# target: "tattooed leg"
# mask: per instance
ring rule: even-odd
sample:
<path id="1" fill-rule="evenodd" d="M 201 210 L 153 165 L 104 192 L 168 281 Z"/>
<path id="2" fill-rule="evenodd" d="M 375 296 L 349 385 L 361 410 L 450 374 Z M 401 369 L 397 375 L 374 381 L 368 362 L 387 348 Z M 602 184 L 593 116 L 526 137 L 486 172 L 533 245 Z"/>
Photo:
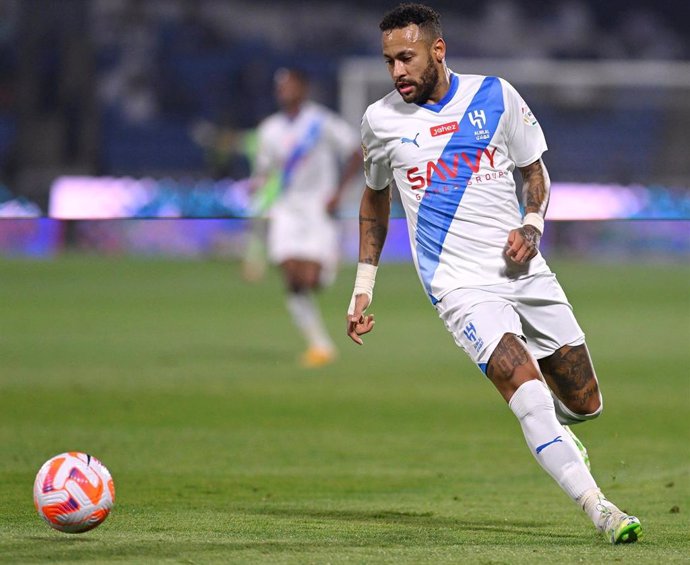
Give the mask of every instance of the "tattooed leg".
<path id="1" fill-rule="evenodd" d="M 586 344 L 575 346 L 563 346 L 549 357 L 539 360 L 539 365 L 546 382 L 557 397 L 570 411 L 577 415 L 597 415 L 601 410 L 601 398 L 598 383 L 589 353 Z"/>
<path id="2" fill-rule="evenodd" d="M 525 344 L 516 334 L 506 333 L 501 339 L 491 356 L 487 368 L 487 376 L 502 395 L 506 401 L 509 401 L 517 389 L 523 384 L 531 380 L 542 380 L 537 363 L 529 352 Z"/>

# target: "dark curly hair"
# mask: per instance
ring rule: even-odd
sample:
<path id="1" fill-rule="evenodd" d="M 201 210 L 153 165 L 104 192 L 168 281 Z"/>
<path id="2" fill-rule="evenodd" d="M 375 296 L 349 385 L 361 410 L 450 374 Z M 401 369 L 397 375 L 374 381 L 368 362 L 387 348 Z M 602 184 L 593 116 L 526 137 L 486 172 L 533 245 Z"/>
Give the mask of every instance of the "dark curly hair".
<path id="1" fill-rule="evenodd" d="M 440 15 L 433 9 L 423 4 L 415 3 L 402 3 L 384 15 L 379 27 L 381 31 L 384 32 L 396 29 L 400 29 L 412 24 L 416 24 L 425 35 L 431 39 L 436 39 L 442 37 L 442 29 L 440 21 Z"/>

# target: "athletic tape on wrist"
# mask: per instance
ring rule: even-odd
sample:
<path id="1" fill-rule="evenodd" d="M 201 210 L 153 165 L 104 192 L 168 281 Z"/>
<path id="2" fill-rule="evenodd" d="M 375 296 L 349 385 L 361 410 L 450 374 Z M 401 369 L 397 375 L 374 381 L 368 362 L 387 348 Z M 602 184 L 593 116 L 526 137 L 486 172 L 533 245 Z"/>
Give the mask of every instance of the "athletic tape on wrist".
<path id="1" fill-rule="evenodd" d="M 544 218 L 540 214 L 536 213 L 529 213 L 524 216 L 523 221 L 523 226 L 530 225 L 534 227 L 543 235 L 544 231 Z"/>
<path id="2" fill-rule="evenodd" d="M 360 294 L 364 294 L 368 296 L 369 300 L 369 304 L 371 304 L 373 297 L 373 291 L 375 283 L 376 272 L 378 267 L 376 266 L 364 263 L 358 263 L 354 289 L 350 304 L 348 308 L 348 314 L 351 316 L 354 312 L 356 296 Z"/>

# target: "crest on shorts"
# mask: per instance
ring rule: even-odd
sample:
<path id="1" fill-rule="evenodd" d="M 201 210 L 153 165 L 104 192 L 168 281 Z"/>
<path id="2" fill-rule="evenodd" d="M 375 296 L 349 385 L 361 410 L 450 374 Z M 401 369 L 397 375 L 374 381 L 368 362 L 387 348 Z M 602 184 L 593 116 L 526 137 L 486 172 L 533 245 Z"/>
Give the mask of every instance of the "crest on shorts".
<path id="1" fill-rule="evenodd" d="M 465 327 L 463 331 L 463 334 L 465 337 L 471 344 L 475 351 L 479 352 L 483 346 L 484 342 L 482 338 L 478 336 L 476 327 L 471 320 Z"/>

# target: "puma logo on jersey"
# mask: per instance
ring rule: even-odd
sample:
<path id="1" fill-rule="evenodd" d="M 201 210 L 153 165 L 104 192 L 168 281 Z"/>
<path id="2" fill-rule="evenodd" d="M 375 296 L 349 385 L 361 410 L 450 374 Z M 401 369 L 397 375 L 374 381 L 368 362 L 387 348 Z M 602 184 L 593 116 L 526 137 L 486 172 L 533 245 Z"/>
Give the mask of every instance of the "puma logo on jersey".
<path id="1" fill-rule="evenodd" d="M 402 144 L 411 143 L 418 147 L 419 148 L 420 147 L 418 143 L 417 144 L 417 139 L 419 135 L 419 133 L 417 133 L 414 138 L 415 139 L 406 138 L 408 137 L 403 137 L 401 138 L 401 142 Z"/>

